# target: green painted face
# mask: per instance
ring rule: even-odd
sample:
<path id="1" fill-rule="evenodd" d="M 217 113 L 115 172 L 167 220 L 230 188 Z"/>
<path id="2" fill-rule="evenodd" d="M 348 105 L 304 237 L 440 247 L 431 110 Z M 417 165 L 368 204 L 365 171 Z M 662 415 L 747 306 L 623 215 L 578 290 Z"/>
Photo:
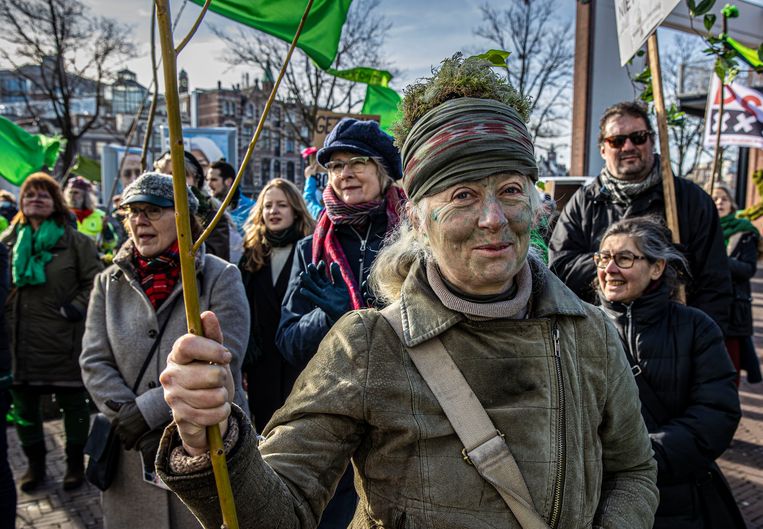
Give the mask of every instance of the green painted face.
<path id="1" fill-rule="evenodd" d="M 491 176 L 477 181 L 460 183 L 426 199 L 426 222 L 423 230 L 431 248 L 435 261 L 444 277 L 452 284 L 466 294 L 481 295 L 501 294 L 510 288 L 516 275 L 525 263 L 529 246 L 532 215 L 529 193 L 535 192 L 529 180 L 521 174 L 512 173 Z"/>

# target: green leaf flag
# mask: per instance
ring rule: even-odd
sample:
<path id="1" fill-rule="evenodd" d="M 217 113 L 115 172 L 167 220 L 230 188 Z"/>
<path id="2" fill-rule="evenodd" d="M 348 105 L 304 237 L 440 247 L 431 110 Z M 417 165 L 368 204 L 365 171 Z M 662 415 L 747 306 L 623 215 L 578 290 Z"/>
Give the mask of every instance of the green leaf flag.
<path id="1" fill-rule="evenodd" d="M 292 42 L 308 1 L 282 0 L 212 0 L 209 9 L 223 16 L 264 32 L 288 42 Z M 325 70 L 331 66 L 336 56 L 342 29 L 352 0 L 315 0 L 307 19 L 299 40 L 297 46 L 313 59 L 318 66 Z M 196 4 L 203 6 L 205 0 L 191 0 Z"/>
<path id="2" fill-rule="evenodd" d="M 27 176 L 37 171 L 51 168 L 55 165 L 61 145 L 61 139 L 56 137 L 51 138 L 41 135 L 33 135 L 6 118 L 0 116 L 0 175 L 14 185 L 21 185 Z"/>
<path id="3" fill-rule="evenodd" d="M 739 56 L 741 58 L 751 66 L 757 70 L 763 69 L 763 62 L 759 56 L 758 51 L 743 45 L 741 43 L 730 37 L 726 36 L 725 41 Z"/>
<path id="4" fill-rule="evenodd" d="M 351 69 L 339 71 L 334 69 L 327 70 L 328 73 L 337 77 L 355 82 L 368 84 L 365 99 L 361 114 L 380 115 L 380 127 L 386 132 L 390 133 L 389 129 L 395 121 L 399 120 L 399 112 L 398 108 L 401 98 L 397 92 L 387 86 L 392 78 L 392 74 L 385 70 L 380 70 L 364 67 L 357 67 Z"/>
<path id="5" fill-rule="evenodd" d="M 480 58 L 486 60 L 496 67 L 508 68 L 507 64 L 507 60 L 511 53 L 512 52 L 497 49 L 493 49 L 481 54 L 475 56 L 473 57 Z"/>
<path id="6" fill-rule="evenodd" d="M 75 164 L 70 171 L 71 174 L 81 176 L 93 182 L 101 182 L 101 164 L 95 160 L 79 155 L 78 155 Z"/>

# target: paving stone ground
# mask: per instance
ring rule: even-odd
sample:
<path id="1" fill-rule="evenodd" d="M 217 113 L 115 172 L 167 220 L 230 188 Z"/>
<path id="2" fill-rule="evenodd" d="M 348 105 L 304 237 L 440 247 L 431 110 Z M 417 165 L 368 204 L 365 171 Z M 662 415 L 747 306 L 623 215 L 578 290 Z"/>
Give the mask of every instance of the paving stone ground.
<path id="1" fill-rule="evenodd" d="M 25 494 L 18 490 L 17 529 L 103 529 L 102 516 L 99 501 L 99 491 L 87 483 L 74 492 L 65 492 L 60 488 L 65 468 L 65 459 L 63 449 L 63 426 L 61 420 L 52 420 L 45 423 L 46 441 L 49 450 L 48 461 L 49 476 L 46 484 L 33 494 Z M 749 385 L 743 377 L 740 389 L 743 417 L 731 446 L 718 462 L 731 486 L 749 529 L 763 529 L 763 384 Z M 763 269 L 759 266 L 760 273 L 752 280 L 755 326 L 755 339 L 757 350 L 763 353 Z M 9 456 L 17 483 L 25 468 L 25 460 L 14 430 L 8 429 Z"/>

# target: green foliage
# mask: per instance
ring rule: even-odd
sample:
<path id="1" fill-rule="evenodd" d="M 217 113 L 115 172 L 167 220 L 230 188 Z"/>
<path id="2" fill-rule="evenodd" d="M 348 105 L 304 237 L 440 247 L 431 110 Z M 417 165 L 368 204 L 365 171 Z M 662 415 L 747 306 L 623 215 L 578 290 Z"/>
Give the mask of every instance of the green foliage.
<path id="1" fill-rule="evenodd" d="M 507 60 L 511 53 L 509 51 L 493 49 L 481 54 L 474 56 L 476 58 L 483 59 L 489 62 L 496 67 L 500 67 L 508 69 Z"/>
<path id="2" fill-rule="evenodd" d="M 737 6 L 730 4 L 726 4 L 722 10 L 722 14 L 725 18 L 730 19 L 739 17 L 739 11 Z"/>
<path id="3" fill-rule="evenodd" d="M 496 74 L 492 63 L 482 58 L 474 57 L 463 58 L 460 52 L 449 58 L 444 60 L 439 67 L 432 70 L 433 75 L 407 87 L 404 92 L 404 98 L 401 105 L 403 117 L 393 125 L 392 130 L 398 145 L 402 146 L 415 122 L 430 110 L 451 99 L 466 97 L 497 100 L 515 109 L 526 123 L 529 118 L 531 100 L 522 96 L 509 82 L 505 77 Z"/>
<path id="4" fill-rule="evenodd" d="M 707 31 L 711 30 L 717 18 L 715 14 L 705 14 L 703 20 L 704 26 Z"/>
<path id="5" fill-rule="evenodd" d="M 704 15 L 710 11 L 715 4 L 715 0 L 703 0 L 697 5 L 694 0 L 687 0 L 687 4 L 689 8 L 690 15 L 694 17 L 699 17 Z"/>

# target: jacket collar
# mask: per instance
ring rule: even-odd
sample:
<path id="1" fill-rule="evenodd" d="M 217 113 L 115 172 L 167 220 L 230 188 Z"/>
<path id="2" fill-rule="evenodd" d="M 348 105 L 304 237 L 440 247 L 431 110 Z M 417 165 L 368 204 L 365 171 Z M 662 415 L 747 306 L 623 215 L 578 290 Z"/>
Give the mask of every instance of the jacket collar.
<path id="1" fill-rule="evenodd" d="M 465 315 L 449 309 L 442 304 L 427 281 L 425 263 L 419 261 L 413 265 L 402 287 L 400 305 L 403 327 L 403 339 L 405 346 L 412 347 L 441 334 L 465 319 Z M 530 303 L 530 318 L 546 318 L 556 316 L 586 316 L 583 304 L 555 275 L 549 272 L 545 265 L 531 259 L 530 264 L 533 277 L 533 290 Z"/>
<path id="2" fill-rule="evenodd" d="M 119 269 L 123 273 L 131 280 L 136 277 L 135 266 L 133 262 L 133 256 L 134 242 L 128 238 L 124 244 L 120 248 L 112 261 Z M 204 261 L 205 253 L 205 246 L 203 243 L 195 256 L 195 266 L 197 275 L 201 273 Z M 180 280 L 177 284 L 180 285 Z"/>
<path id="3" fill-rule="evenodd" d="M 634 300 L 630 305 L 633 320 L 642 324 L 650 324 L 655 322 L 662 318 L 666 307 L 670 301 L 670 291 L 664 279 L 654 290 Z M 599 297 L 603 308 L 608 312 L 618 317 L 624 316 L 630 306 L 619 302 L 609 302 L 600 295 Z"/>

